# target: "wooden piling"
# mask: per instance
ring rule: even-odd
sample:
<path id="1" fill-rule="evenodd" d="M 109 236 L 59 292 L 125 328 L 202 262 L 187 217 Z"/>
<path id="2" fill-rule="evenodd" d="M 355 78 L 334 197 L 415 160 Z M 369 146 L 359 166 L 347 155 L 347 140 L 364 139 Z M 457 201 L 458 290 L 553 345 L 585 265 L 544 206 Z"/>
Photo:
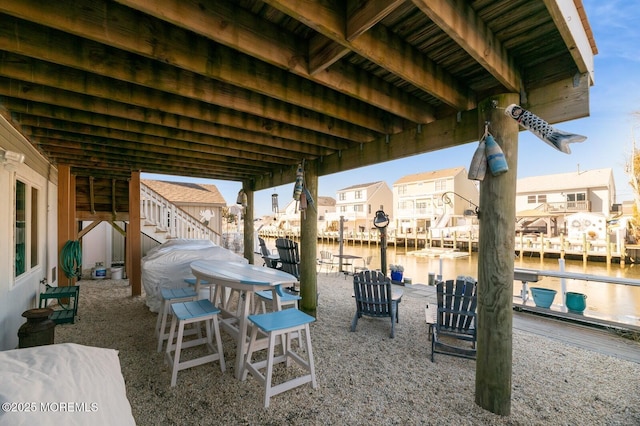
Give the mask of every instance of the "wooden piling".
<path id="1" fill-rule="evenodd" d="M 300 213 L 300 221 L 301 225 L 300 238 L 300 258 L 302 259 L 300 267 L 300 295 L 302 299 L 300 302 L 300 309 L 306 313 L 315 317 L 317 313 L 317 274 L 315 262 L 308 260 L 316 259 L 317 253 L 317 219 L 318 213 L 316 208 L 309 206 L 305 211 Z M 318 178 L 317 165 L 317 161 L 307 161 L 305 167 L 305 186 L 312 196 L 313 200 L 317 200 Z"/>
<path id="2" fill-rule="evenodd" d="M 478 279 L 476 386 L 475 402 L 483 408 L 499 415 L 509 415 L 511 407 L 512 347 L 512 312 L 515 234 L 515 205 L 518 143 L 518 123 L 504 114 L 504 108 L 510 104 L 519 104 L 519 97 L 516 93 L 491 96 L 478 104 L 479 127 L 478 134 L 483 135 L 487 123 L 489 131 L 503 151 L 509 170 L 497 176 L 493 176 L 488 166 L 486 176 L 480 185 Z"/>

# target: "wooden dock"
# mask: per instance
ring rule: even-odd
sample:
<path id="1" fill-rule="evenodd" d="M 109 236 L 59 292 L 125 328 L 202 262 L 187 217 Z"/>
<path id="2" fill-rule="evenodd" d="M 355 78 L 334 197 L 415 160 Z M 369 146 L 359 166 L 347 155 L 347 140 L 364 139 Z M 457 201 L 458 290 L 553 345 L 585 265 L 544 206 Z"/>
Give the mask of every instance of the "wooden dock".
<path id="1" fill-rule="evenodd" d="M 580 259 L 584 260 L 603 261 L 610 263 L 619 263 L 623 265 L 627 262 L 640 262 L 640 245 L 613 244 L 609 239 L 603 240 L 590 239 L 586 235 L 581 239 L 570 239 L 562 235 L 558 237 L 549 237 L 543 234 L 529 234 L 517 233 L 515 240 L 515 252 L 521 259 L 525 256 Z M 479 243 L 477 233 L 457 230 L 449 232 L 445 230 L 438 230 L 434 233 L 430 232 L 405 234 L 390 232 L 387 238 L 387 245 L 397 247 L 411 247 L 417 250 L 433 248 L 448 249 L 468 253 L 477 252 Z M 343 236 L 344 246 L 360 246 L 377 247 L 381 241 L 377 230 L 362 232 L 345 232 Z M 264 238 L 282 238 L 299 239 L 299 233 L 292 230 L 279 230 L 275 232 L 260 232 L 260 236 Z M 322 244 L 338 244 L 340 240 L 339 232 L 330 231 L 318 231 L 318 241 Z"/>

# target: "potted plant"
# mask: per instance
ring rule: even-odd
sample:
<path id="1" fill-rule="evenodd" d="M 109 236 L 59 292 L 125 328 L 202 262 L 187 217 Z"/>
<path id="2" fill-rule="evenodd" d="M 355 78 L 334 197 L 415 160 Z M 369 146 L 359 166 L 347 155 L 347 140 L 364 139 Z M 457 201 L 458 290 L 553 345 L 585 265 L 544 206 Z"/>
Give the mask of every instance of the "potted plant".
<path id="1" fill-rule="evenodd" d="M 397 264 L 397 265 L 392 264 L 390 265 L 389 265 L 391 272 L 391 280 L 394 282 L 402 282 L 403 277 L 404 267 L 401 265 Z"/>

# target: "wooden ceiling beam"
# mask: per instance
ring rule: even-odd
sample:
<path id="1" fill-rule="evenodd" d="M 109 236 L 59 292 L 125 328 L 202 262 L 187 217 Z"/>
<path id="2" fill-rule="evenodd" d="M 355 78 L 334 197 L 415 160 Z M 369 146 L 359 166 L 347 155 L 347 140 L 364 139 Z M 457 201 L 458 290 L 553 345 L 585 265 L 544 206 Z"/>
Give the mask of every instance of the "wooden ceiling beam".
<path id="1" fill-rule="evenodd" d="M 188 176 L 210 177 L 215 179 L 234 180 L 248 179 L 256 174 L 257 170 L 249 170 L 245 167 L 235 167 L 226 163 L 212 163 L 208 164 L 179 161 L 169 155 L 159 156 L 124 156 L 116 151 L 111 150 L 97 149 L 95 145 L 88 148 L 84 146 L 80 148 L 76 145 L 44 138 L 34 138 L 34 143 L 44 151 L 57 163 L 67 164 L 73 167 L 92 169 L 112 170 L 117 176 L 125 172 L 129 173 L 135 170 L 152 173 L 169 174 L 176 174 L 173 170 L 180 170 L 181 174 Z"/>
<path id="2" fill-rule="evenodd" d="M 347 0 L 346 9 L 346 40 L 352 41 L 375 25 L 395 9 L 405 2 L 405 0 Z"/>
<path id="3" fill-rule="evenodd" d="M 109 129 L 113 131 L 130 132 L 141 135 L 146 135 L 152 138 L 161 138 L 165 146 L 181 147 L 198 152 L 216 150 L 222 154 L 232 146 L 240 146 L 242 151 L 250 155 L 255 154 L 277 157 L 283 161 L 300 158 L 294 152 L 302 152 L 306 155 L 315 156 L 327 155 L 332 152 L 319 146 L 307 145 L 291 141 L 284 141 L 277 138 L 269 138 L 258 135 L 259 143 L 252 142 L 252 133 L 238 131 L 237 138 L 220 137 L 163 127 L 130 120 L 96 114 L 83 111 L 30 102 L 23 102 L 13 99 L 2 98 L 2 103 L 12 110 L 14 117 L 21 125 L 62 130 L 69 130 L 79 133 L 86 133 L 88 128 L 99 129 Z M 124 134 L 123 138 L 132 142 L 133 138 Z M 111 133 L 111 137 L 115 137 L 115 133 Z"/>
<path id="4" fill-rule="evenodd" d="M 508 90 L 519 94 L 522 88 L 522 79 L 513 59 L 509 57 L 508 53 L 501 43 L 488 27 L 467 4 L 465 0 L 445 0 L 436 2 L 425 0 L 412 0 L 417 7 L 500 82 Z"/>
<path id="5" fill-rule="evenodd" d="M 309 73 L 314 76 L 332 65 L 350 52 L 349 49 L 329 39 L 321 34 L 316 34 L 311 37 L 308 44 L 309 60 Z"/>
<path id="6" fill-rule="evenodd" d="M 273 24 L 259 18 L 240 7 L 227 2 L 214 2 L 210 6 L 202 2 L 178 0 L 163 0 L 152 2 L 145 0 L 116 0 L 117 2 L 183 28 L 196 32 L 204 37 L 312 81 L 416 123 L 425 123 L 435 120 L 433 108 L 428 104 L 392 85 L 380 78 L 362 78 L 362 71 L 348 64 L 341 64 L 340 71 L 320 72 L 336 61 L 350 50 L 340 46 L 334 42 L 325 44 L 326 38 L 313 37 L 308 45 L 294 35 Z M 399 3 L 394 0 L 390 3 Z"/>
<path id="7" fill-rule="evenodd" d="M 181 116 L 156 109 L 150 109 L 139 106 L 62 90 L 37 84 L 8 79 L 0 76 L 0 96 L 4 96 L 1 103 L 6 103 L 7 107 L 16 103 L 18 98 L 41 104 L 48 104 L 55 108 L 60 107 L 85 111 L 89 110 L 97 114 L 161 126 L 177 130 L 183 129 L 197 133 L 209 134 L 243 140 L 243 138 L 233 136 L 238 129 L 242 129 L 271 138 L 299 141 L 332 149 L 345 149 L 349 146 L 347 140 L 328 136 L 320 133 L 286 125 L 270 120 L 266 120 L 218 107 L 204 108 L 199 102 L 186 101 Z M 296 146 L 289 146 L 290 149 L 297 150 Z M 26 105 L 27 109 L 33 105 Z"/>
<path id="8" fill-rule="evenodd" d="M 551 0 L 543 0 L 570 53 L 580 73 L 585 73 L 589 75 L 590 80 L 589 85 L 593 85 L 595 81 L 594 72 L 594 57 L 597 52 L 596 44 L 591 45 L 585 26 L 590 26 L 580 3 L 580 11 L 574 2 Z"/>
<path id="9" fill-rule="evenodd" d="M 99 150 L 103 149 L 107 151 L 112 148 L 120 151 L 122 155 L 133 155 L 141 151 L 151 158 L 157 155 L 159 159 L 168 156 L 173 159 L 181 160 L 187 162 L 226 162 L 238 167 L 254 167 L 255 161 L 261 160 L 266 166 L 261 166 L 265 171 L 269 170 L 269 164 L 279 165 L 284 162 L 282 158 L 264 155 L 261 159 L 259 154 L 244 153 L 237 150 L 229 150 L 219 153 L 217 149 L 203 150 L 199 151 L 172 147 L 163 144 L 161 138 L 157 138 L 153 142 L 153 138 L 129 132 L 129 135 L 124 135 L 119 131 L 111 132 L 107 129 L 86 127 L 80 134 L 69 129 L 65 130 L 26 126 L 22 125 L 22 129 L 32 137 L 37 138 L 42 141 L 46 140 L 53 144 L 60 140 L 64 144 L 74 144 L 78 147 L 84 144 L 87 148 L 94 147 Z M 108 136 L 114 133 L 113 137 Z"/>
<path id="10" fill-rule="evenodd" d="M 464 111 L 474 108 L 476 104 L 475 95 L 465 86 L 419 51 L 386 29 L 380 26 L 375 26 L 352 41 L 348 41 L 345 36 L 346 21 L 345 12 L 341 7 L 342 2 L 326 2 L 318 0 L 301 2 L 297 0 L 263 0 L 269 5 L 303 23 L 336 42 L 346 47 L 383 68 L 439 99 L 457 110 Z"/>
<path id="11" fill-rule="evenodd" d="M 352 41 L 385 17 L 401 4 L 405 2 L 402 0 L 348 0 L 346 6 L 346 40 Z M 324 70 L 336 62 L 350 52 L 350 49 L 320 34 L 317 34 L 309 40 L 309 71 L 312 76 Z M 418 121 L 421 123 L 426 123 L 426 121 Z"/>
<path id="12" fill-rule="evenodd" d="M 0 74 L 7 77 L 106 99 L 181 115 L 188 115 L 194 118 L 205 119 L 211 104 L 161 92 L 144 87 L 104 77 L 10 53 L 0 53 Z M 351 125 L 346 122 L 325 117 L 310 111 L 303 111 L 293 106 L 286 106 L 269 98 L 261 98 L 266 104 L 256 105 L 250 100 L 242 100 L 232 87 L 227 90 L 215 93 L 215 101 L 217 105 L 299 127 L 358 142 L 367 142 L 375 138 L 376 133 L 363 128 Z M 189 115 L 184 110 L 190 110 Z"/>
<path id="13" fill-rule="evenodd" d="M 19 19 L 6 18 L 0 28 L 7 28 L 7 33 L 0 32 L 0 49 L 15 52 L 86 71 L 214 104 L 226 92 L 233 92 L 233 97 L 255 105 L 273 105 L 276 101 L 285 102 L 299 108 L 346 121 L 383 134 L 401 131 L 404 121 L 385 111 L 306 80 L 280 69 L 220 45 L 215 46 L 208 40 L 160 21 L 148 25 L 136 11 L 111 3 L 102 7 L 96 7 L 96 0 L 74 0 L 55 8 L 57 15 L 50 15 L 40 22 L 44 27 Z M 77 17 L 72 28 L 59 27 L 60 14 L 68 16 L 70 10 L 77 10 Z M 95 19 L 106 19 L 103 29 L 95 25 Z M 139 32 L 136 38 L 124 37 L 133 31 Z M 153 45 L 145 42 L 146 34 L 154 39 Z M 107 19 L 113 16 L 118 16 L 117 24 Z M 83 2 L 91 3 L 91 8 L 83 8 Z M 243 111 L 264 116 L 262 112 Z M 78 35 L 70 35 L 64 31 L 72 32 Z M 141 57 L 131 57 L 131 53 Z M 229 84 L 234 88 L 224 88 Z"/>

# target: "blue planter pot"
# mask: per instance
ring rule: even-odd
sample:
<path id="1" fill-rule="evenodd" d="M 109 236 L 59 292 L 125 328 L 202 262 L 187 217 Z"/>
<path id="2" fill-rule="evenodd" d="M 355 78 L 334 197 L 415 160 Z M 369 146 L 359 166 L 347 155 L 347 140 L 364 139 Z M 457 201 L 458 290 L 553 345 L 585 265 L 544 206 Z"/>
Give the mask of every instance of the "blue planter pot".
<path id="1" fill-rule="evenodd" d="M 556 294 L 556 290 L 549 289 L 537 287 L 531 287 L 530 289 L 536 306 L 543 308 L 549 308 L 552 304 Z"/>
<path id="2" fill-rule="evenodd" d="M 569 311 L 576 313 L 582 313 L 586 308 L 586 300 L 587 296 L 585 294 L 572 292 L 566 292 L 566 305 Z"/>
<path id="3" fill-rule="evenodd" d="M 395 282 L 401 282 L 403 278 L 403 274 L 402 272 L 392 271 L 391 274 L 391 280 Z"/>

